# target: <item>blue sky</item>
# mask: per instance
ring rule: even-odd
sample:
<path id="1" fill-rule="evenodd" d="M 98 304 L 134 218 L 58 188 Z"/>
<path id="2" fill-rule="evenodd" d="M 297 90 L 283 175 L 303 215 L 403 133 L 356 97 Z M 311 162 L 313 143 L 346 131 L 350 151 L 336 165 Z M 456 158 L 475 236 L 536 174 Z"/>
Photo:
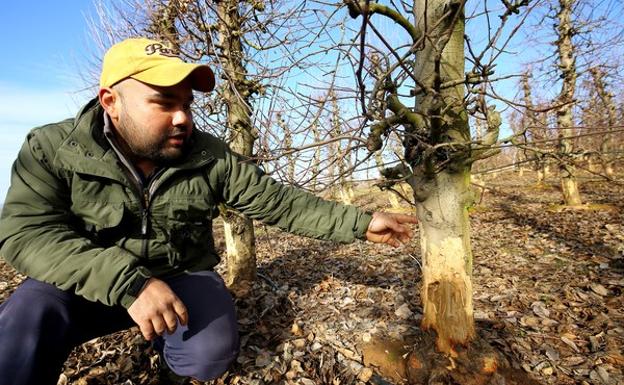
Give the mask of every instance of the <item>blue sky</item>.
<path id="1" fill-rule="evenodd" d="M 86 0 L 60 0 L 58 1 L 14 1 L 4 2 L 2 9 L 2 23 L 0 23 L 0 46 L 2 51 L 0 63 L 0 128 L 2 135 L 0 142 L 0 203 L 4 200 L 9 183 L 11 165 L 28 131 L 35 126 L 63 119 L 74 115 L 88 97 L 87 92 L 77 93 L 86 86 L 80 75 L 83 67 L 90 56 L 88 25 L 86 19 L 94 14 L 93 2 Z"/>
<path id="2" fill-rule="evenodd" d="M 4 199 L 9 183 L 11 165 L 28 131 L 33 127 L 71 117 L 95 93 L 83 90 L 92 85 L 85 82 L 82 77 L 88 72 L 99 72 L 92 62 L 98 63 L 98 48 L 94 46 L 87 20 L 95 18 L 95 7 L 92 0 L 29 1 L 6 1 L 2 8 L 3 21 L 0 25 L 0 48 L 2 55 L 0 62 L 0 129 L 4 135 L 0 143 L 0 204 Z M 520 73 L 524 67 L 523 63 L 545 54 L 552 48 L 547 44 L 549 37 L 537 44 L 535 37 L 521 32 L 498 60 L 497 74 Z M 469 23 L 471 29 L 467 30 L 474 44 L 482 46 L 486 29 L 478 23 Z M 517 79 L 513 78 L 501 83 L 499 90 L 506 97 L 513 98 L 516 92 Z M 557 86 L 540 91 L 552 98 L 557 93 Z M 349 21 L 352 28 L 358 28 L 359 21 Z M 101 0 L 109 4 L 117 2 L 114 0 Z M 488 0 L 488 3 L 500 5 L 498 1 Z M 499 18 L 493 17 L 492 22 L 496 23 Z"/>
<path id="3" fill-rule="evenodd" d="M 0 129 L 5 134 L 0 142 L 0 203 L 4 200 L 9 183 L 11 165 L 28 131 L 34 127 L 74 116 L 77 111 L 92 95 L 88 92 L 79 92 L 89 86 L 82 78 L 89 70 L 97 72 L 100 68 L 89 68 L 97 51 L 92 42 L 87 20 L 95 16 L 95 8 L 92 0 L 58 0 L 54 1 L 10 1 L 3 5 L 3 21 L 0 25 L 0 44 L 3 58 L 9 58 L 0 61 Z"/>

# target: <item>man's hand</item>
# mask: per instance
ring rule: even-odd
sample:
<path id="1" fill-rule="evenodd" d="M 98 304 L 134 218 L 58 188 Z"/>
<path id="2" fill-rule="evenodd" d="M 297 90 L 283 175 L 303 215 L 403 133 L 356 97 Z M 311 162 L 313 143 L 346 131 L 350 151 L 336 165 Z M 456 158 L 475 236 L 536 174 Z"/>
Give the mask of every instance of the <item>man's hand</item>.
<path id="1" fill-rule="evenodd" d="M 177 326 L 178 319 L 181 325 L 186 325 L 188 321 L 188 315 L 186 307 L 171 289 L 164 281 L 154 278 L 150 278 L 136 299 L 128 309 L 129 314 L 133 320 L 139 327 L 141 332 L 146 339 L 151 340 L 162 334 L 166 331 L 170 334 L 174 332 Z"/>
<path id="2" fill-rule="evenodd" d="M 392 246 L 397 247 L 408 242 L 412 236 L 410 228 L 406 224 L 410 223 L 414 224 L 418 222 L 416 217 L 409 215 L 378 212 L 373 212 L 373 218 L 368 227 L 366 234 L 367 240 L 379 243 L 386 243 Z"/>

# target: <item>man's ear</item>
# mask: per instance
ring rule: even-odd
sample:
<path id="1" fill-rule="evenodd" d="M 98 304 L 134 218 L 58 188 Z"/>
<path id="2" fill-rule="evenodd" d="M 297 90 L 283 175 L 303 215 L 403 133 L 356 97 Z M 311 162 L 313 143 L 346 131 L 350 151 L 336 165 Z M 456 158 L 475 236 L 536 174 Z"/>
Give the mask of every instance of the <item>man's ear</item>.
<path id="1" fill-rule="evenodd" d="M 98 94 L 98 98 L 100 103 L 112 120 L 116 120 L 118 115 L 118 102 L 119 95 L 117 91 L 110 87 L 100 88 Z"/>

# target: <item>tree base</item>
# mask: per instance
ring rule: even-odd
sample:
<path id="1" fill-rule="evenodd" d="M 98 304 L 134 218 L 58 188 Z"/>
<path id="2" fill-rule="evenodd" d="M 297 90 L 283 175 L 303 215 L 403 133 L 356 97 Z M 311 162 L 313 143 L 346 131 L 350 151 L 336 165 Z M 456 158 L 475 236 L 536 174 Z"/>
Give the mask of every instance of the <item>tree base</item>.
<path id="1" fill-rule="evenodd" d="M 537 385 L 541 384 L 533 379 L 523 370 L 514 368 L 507 358 L 479 337 L 466 348 L 459 347 L 450 355 L 441 354 L 435 350 L 435 335 L 423 331 L 422 334 L 405 341 L 375 338 L 361 346 L 365 365 L 375 369 L 380 376 L 396 384 L 435 385 Z"/>

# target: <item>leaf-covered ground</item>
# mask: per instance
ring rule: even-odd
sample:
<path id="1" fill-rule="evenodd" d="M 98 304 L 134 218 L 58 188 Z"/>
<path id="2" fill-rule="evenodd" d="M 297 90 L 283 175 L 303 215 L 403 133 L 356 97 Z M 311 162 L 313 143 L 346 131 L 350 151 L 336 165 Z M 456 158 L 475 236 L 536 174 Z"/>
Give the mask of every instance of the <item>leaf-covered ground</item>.
<path id="1" fill-rule="evenodd" d="M 488 188 L 471 212 L 474 265 L 475 316 L 479 335 L 542 384 L 624 384 L 624 218 L 623 185 L 587 181 L 582 184 L 583 198 L 593 204 L 583 209 L 562 209 L 560 192 L 552 186 L 534 187 L 530 179 L 519 180 L 516 176 L 509 175 L 486 182 Z M 385 384 L 376 367 L 370 366 L 363 345 L 378 337 L 406 340 L 421 333 L 418 326 L 422 311 L 418 294 L 420 267 L 418 237 L 409 245 L 398 249 L 361 242 L 342 245 L 302 238 L 259 226 L 257 232 L 259 278 L 244 297 L 236 298 L 242 342 L 241 354 L 233 368 L 214 384 Z M 97 339 L 76 348 L 66 365 L 58 384 L 88 385 L 99 384 L 171 384 L 161 371 L 157 355 L 135 330 L 127 331 Z M 0 300 L 4 299 L 22 279 L 3 263 L 0 267 Z M 385 193 L 364 194 L 356 203 L 372 209 L 386 207 Z"/>

